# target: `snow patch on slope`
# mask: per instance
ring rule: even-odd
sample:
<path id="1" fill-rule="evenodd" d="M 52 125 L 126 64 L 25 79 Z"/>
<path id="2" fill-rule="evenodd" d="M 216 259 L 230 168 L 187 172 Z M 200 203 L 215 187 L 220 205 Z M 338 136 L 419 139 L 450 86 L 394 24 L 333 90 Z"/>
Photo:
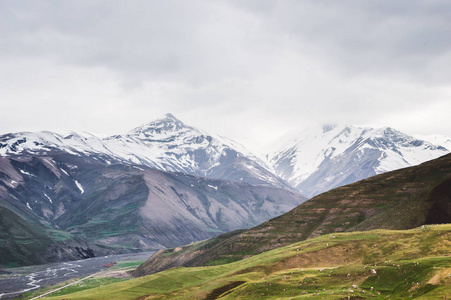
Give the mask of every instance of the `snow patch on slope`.
<path id="1" fill-rule="evenodd" d="M 50 203 L 53 203 L 52 199 L 45 193 L 44 192 L 44 196 L 48 199 Z"/>
<path id="2" fill-rule="evenodd" d="M 75 183 L 79 190 L 80 190 L 81 194 L 85 193 L 84 192 L 84 190 L 81 184 L 76 180 L 75 179 Z"/>
<path id="3" fill-rule="evenodd" d="M 35 175 L 25 171 L 21 169 L 18 170 L 23 174 L 26 175 L 33 177 L 37 177 Z"/>

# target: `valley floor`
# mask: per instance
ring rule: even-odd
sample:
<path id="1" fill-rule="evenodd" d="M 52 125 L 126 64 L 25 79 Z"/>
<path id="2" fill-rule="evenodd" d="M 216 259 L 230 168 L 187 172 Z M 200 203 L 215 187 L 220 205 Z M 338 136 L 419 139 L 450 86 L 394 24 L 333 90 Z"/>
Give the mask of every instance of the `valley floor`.
<path id="1" fill-rule="evenodd" d="M 10 299 L 19 296 L 24 293 L 36 295 L 43 294 L 42 288 L 56 285 L 61 283 L 65 284 L 70 283 L 77 278 L 83 277 L 97 273 L 103 277 L 112 277 L 112 272 L 119 272 L 117 266 L 135 266 L 150 257 L 155 252 L 144 252 L 140 253 L 125 254 L 91 258 L 82 260 L 57 263 L 6 269 L 0 276 L 0 299 Z M 112 262 L 118 263 L 112 271 L 104 266 Z M 119 273 L 114 276 L 115 277 L 120 277 Z"/>
<path id="2" fill-rule="evenodd" d="M 384 299 L 388 298 L 395 299 L 405 298 L 414 299 L 448 299 L 451 293 L 451 224 L 446 225 L 431 225 L 405 231 L 377 230 L 365 232 L 340 233 L 327 235 L 279 248 L 236 262 L 217 266 L 188 268 L 176 268 L 148 276 L 121 281 L 108 284 L 99 277 L 90 285 L 76 286 L 43 299 L 211 299 Z"/>

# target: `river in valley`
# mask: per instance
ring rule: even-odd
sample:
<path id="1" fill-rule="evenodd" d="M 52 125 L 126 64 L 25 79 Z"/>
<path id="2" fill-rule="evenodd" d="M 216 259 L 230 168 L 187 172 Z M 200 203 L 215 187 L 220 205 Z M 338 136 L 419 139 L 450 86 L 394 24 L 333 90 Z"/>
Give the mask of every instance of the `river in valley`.
<path id="1" fill-rule="evenodd" d="M 73 278 L 84 277 L 108 268 L 103 265 L 113 262 L 128 261 L 144 260 L 150 257 L 155 252 L 143 252 L 137 253 L 106 256 L 74 261 L 48 264 L 5 269 L 0 270 L 0 299 L 10 299 L 17 297 L 26 292 L 60 283 Z"/>

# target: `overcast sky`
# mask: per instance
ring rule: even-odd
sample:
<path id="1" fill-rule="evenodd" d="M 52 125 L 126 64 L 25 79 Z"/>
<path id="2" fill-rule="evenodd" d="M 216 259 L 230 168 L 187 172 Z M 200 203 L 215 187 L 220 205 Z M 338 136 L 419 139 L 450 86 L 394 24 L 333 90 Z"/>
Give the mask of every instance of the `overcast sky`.
<path id="1" fill-rule="evenodd" d="M 93 1 L 40 1 L 0 0 L 0 133 L 43 130 L 60 131 L 72 130 L 108 134 L 123 133 L 170 112 L 187 124 L 237 140 L 256 152 L 265 152 L 264 145 L 289 131 L 325 124 L 341 123 L 375 127 L 390 126 L 410 134 L 451 134 L 451 0 L 408 0 L 386 1 L 363 0 L 223 1 Z"/>

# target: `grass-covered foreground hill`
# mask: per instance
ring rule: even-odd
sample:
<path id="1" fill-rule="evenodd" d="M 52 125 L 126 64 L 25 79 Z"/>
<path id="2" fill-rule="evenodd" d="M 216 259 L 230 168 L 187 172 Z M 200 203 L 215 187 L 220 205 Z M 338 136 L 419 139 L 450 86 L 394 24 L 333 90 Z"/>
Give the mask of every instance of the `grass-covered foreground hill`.
<path id="1" fill-rule="evenodd" d="M 389 298 L 394 299 L 447 299 L 451 293 L 451 225 L 429 225 L 405 231 L 379 230 L 360 232 L 330 234 L 285 246 L 237 262 L 209 267 L 175 268 L 151 275 L 111 284 L 87 289 L 68 294 L 61 293 L 57 296 L 44 299 L 215 299 L 383 299 Z"/>
<path id="2" fill-rule="evenodd" d="M 215 265 L 234 261 L 272 249 L 325 234 L 339 232 L 362 231 L 377 229 L 409 229 L 426 224 L 451 223 L 451 155 L 447 155 L 417 166 L 386 173 L 321 194 L 300 205 L 291 211 L 248 230 L 234 232 L 181 248 L 160 251 L 135 271 L 137 277 L 177 266 L 192 266 Z"/>

